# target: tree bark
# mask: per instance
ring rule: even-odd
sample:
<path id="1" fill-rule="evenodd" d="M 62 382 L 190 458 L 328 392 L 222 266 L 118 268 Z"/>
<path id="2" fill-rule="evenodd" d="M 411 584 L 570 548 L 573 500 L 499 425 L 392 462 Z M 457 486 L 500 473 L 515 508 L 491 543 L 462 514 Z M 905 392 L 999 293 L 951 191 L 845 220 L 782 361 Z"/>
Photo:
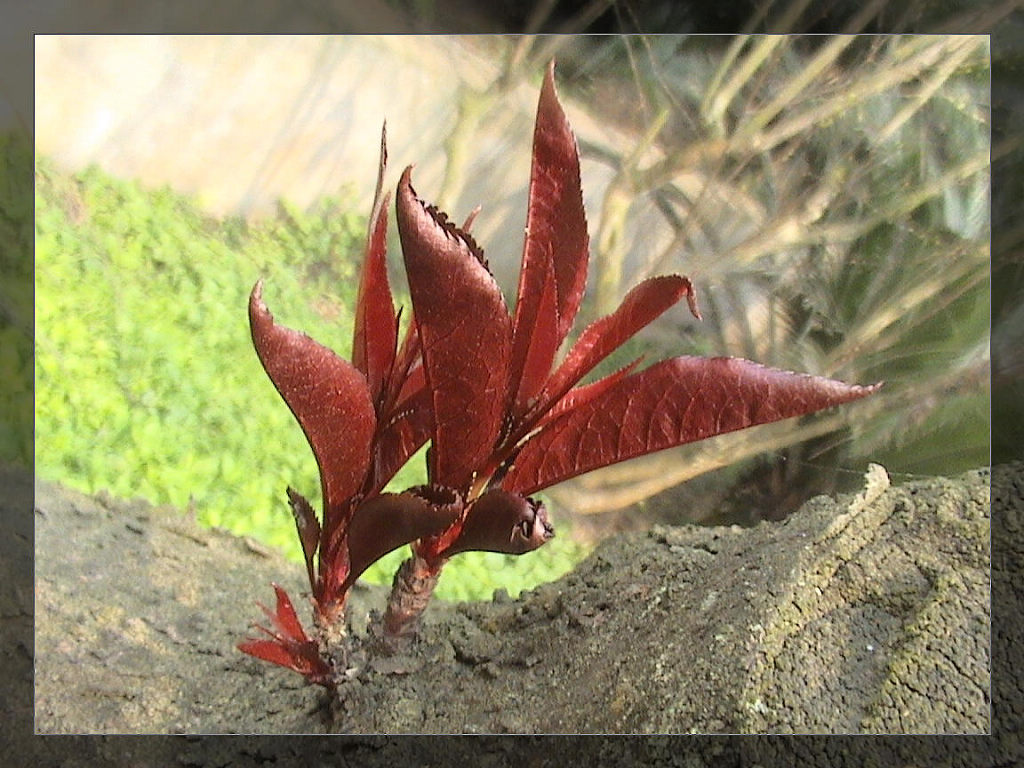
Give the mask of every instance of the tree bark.
<path id="1" fill-rule="evenodd" d="M 954 479 L 934 478 L 893 487 L 883 469 L 874 466 L 859 495 L 814 499 L 786 521 L 744 528 L 664 527 L 603 542 L 573 573 L 512 600 L 500 594 L 490 603 L 450 604 L 435 600 L 426 612 L 419 639 L 400 656 L 368 656 L 332 708 L 319 688 L 307 686 L 298 675 L 242 655 L 235 647 L 272 598 L 271 580 L 289 589 L 304 620 L 302 569 L 251 541 L 197 526 L 178 510 L 100 494 L 90 497 L 47 482 L 36 483 L 36 566 L 35 725 L 39 733 L 731 733 L 986 733 L 989 729 L 989 472 L 982 469 Z M 386 588 L 357 586 L 352 595 L 350 615 L 355 641 L 367 640 L 367 612 L 384 608 Z M 27 594 L 5 594 L 5 615 L 25 616 Z M 1021 488 L 1006 479 L 1010 506 L 1019 520 Z"/>

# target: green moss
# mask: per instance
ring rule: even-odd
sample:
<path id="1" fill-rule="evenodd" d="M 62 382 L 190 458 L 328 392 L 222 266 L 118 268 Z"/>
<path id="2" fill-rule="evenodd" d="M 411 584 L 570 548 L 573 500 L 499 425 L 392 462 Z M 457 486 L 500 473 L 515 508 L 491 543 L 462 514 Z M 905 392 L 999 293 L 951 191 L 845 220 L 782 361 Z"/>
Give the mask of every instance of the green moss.
<path id="1" fill-rule="evenodd" d="M 346 357 L 349 353 L 366 206 L 345 197 L 323 199 L 307 213 L 282 203 L 277 217 L 252 226 L 239 219 L 216 220 L 203 214 L 191 201 L 167 189 L 150 189 L 108 176 L 94 167 L 69 177 L 43 158 L 36 172 L 36 459 L 39 475 L 92 492 L 105 487 L 115 494 L 196 509 L 201 523 L 253 536 L 300 562 L 298 542 L 283 490 L 290 484 L 312 499 L 319 498 L 316 464 L 300 429 L 264 373 L 251 346 L 246 309 L 249 291 L 258 278 L 265 279 L 264 298 L 280 323 L 304 331 Z M 559 576 L 583 555 L 564 535 L 540 552 L 521 559 L 476 552 L 457 557 L 443 575 L 439 597 L 484 600 L 499 586 L 513 593 Z M 29 344 L 6 344 L 11 328 L 1 327 L 0 373 L 29 369 Z M 405 552 L 395 552 L 367 573 L 367 580 L 388 583 Z M 403 487 L 424 481 L 421 456 L 404 468 L 392 485 Z M 0 445 L 0 451 L 29 456 L 30 447 Z M 31 381 L 29 385 L 3 395 L 31 397 Z"/>

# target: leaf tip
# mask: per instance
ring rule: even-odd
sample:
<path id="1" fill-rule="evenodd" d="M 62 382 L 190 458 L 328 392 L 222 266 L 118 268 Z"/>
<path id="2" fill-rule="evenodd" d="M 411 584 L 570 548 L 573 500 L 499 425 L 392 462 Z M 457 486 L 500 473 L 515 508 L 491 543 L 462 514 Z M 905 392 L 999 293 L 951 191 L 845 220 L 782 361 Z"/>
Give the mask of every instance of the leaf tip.
<path id="1" fill-rule="evenodd" d="M 554 58 L 549 60 L 545 69 L 544 82 L 544 87 L 553 87 L 554 83 L 554 77 L 556 61 Z"/>
<path id="2" fill-rule="evenodd" d="M 253 333 L 254 342 L 256 342 L 256 334 L 262 332 L 268 325 L 272 325 L 274 321 L 273 316 L 264 302 L 262 293 L 263 289 L 263 282 L 262 278 L 256 281 L 250 294 L 248 309 L 251 329 Z"/>
<path id="3" fill-rule="evenodd" d="M 254 305 L 262 305 L 263 303 L 262 299 L 263 279 L 261 278 L 256 281 L 250 293 L 250 308 Z"/>
<path id="4" fill-rule="evenodd" d="M 415 194 L 411 187 L 411 177 L 415 164 L 410 164 L 405 167 L 400 177 L 399 186 L 401 188 L 407 187 Z"/>
<path id="5" fill-rule="evenodd" d="M 696 292 L 691 282 L 688 278 L 684 278 L 686 282 L 686 288 L 685 293 L 689 310 L 694 317 L 700 321 L 704 321 L 700 311 L 696 296 Z"/>

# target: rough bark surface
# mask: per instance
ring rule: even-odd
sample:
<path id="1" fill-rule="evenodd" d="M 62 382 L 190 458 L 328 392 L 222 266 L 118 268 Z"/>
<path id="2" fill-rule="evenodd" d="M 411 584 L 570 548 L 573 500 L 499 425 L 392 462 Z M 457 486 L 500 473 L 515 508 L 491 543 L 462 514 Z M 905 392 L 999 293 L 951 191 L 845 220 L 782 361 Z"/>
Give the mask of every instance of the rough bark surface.
<path id="1" fill-rule="evenodd" d="M 989 471 L 892 487 L 881 467 L 871 467 L 863 490 L 855 496 L 814 499 L 786 522 L 751 528 L 663 528 L 607 541 L 570 575 L 511 600 L 500 595 L 491 603 L 430 605 L 419 640 L 402 655 L 373 657 L 342 689 L 343 701 L 330 721 L 321 689 L 306 686 L 298 676 L 243 655 L 233 648 L 259 613 L 254 601 L 271 601 L 270 580 L 302 595 L 302 569 L 255 544 L 220 531 L 200 529 L 179 511 L 37 483 L 35 500 L 36 558 L 35 726 L 38 733 L 682 733 L 777 732 L 985 733 L 989 728 Z M 352 596 L 353 636 L 364 639 L 367 611 L 384 606 L 384 589 L 359 587 Z"/>

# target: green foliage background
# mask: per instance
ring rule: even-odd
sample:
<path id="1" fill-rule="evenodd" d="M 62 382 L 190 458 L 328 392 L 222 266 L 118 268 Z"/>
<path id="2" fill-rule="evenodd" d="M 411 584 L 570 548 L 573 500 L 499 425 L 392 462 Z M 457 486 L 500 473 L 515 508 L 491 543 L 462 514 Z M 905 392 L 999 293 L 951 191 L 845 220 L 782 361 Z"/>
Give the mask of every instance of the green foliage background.
<path id="1" fill-rule="evenodd" d="M 31 143 L 21 134 L 0 134 L 0 462 L 31 467 L 33 448 L 32 393 L 32 304 L 33 282 L 31 253 L 32 241 L 32 220 L 31 197 L 26 178 L 18 175 L 18 170 L 31 167 Z"/>
<path id="2" fill-rule="evenodd" d="M 365 223 L 359 204 L 345 196 L 323 199 L 307 214 L 282 203 L 277 218 L 251 226 L 241 219 L 216 220 L 203 215 L 191 201 L 165 188 L 148 191 L 137 183 L 113 178 L 94 167 L 68 177 L 45 158 L 36 160 L 36 458 L 38 474 L 92 492 L 105 488 L 118 495 L 194 509 L 199 521 L 253 537 L 282 550 L 298 564 L 302 559 L 284 491 L 289 483 L 311 499 L 320 499 L 316 463 L 301 431 L 263 371 L 251 346 L 246 309 L 250 287 L 262 276 L 265 299 L 278 321 L 307 333 L 348 358 Z M 445 571 L 436 594 L 447 599 L 487 599 L 498 586 L 512 594 L 562 575 L 585 553 L 564 534 L 525 559 L 488 553 L 460 554 Z M 365 579 L 388 584 L 408 549 L 401 548 L 368 570 Z M 391 483 L 401 488 L 424 481 L 422 457 L 415 457 Z M 4 366 L 27 363 L 20 349 L 4 345 Z"/>

